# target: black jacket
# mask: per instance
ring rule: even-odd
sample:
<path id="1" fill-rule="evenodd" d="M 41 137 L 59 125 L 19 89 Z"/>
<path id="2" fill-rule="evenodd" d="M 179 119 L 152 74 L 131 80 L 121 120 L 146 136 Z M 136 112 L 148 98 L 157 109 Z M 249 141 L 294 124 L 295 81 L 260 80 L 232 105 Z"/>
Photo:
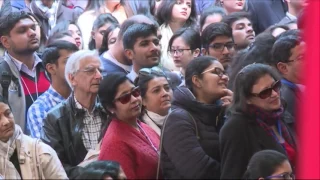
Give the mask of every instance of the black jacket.
<path id="1" fill-rule="evenodd" d="M 221 164 L 222 173 L 221 174 L 221 179 L 238 179 L 242 178 L 244 173 L 246 170 L 249 161 L 254 153 L 262 150 L 269 149 L 275 150 L 284 154 L 286 154 L 286 152 L 283 148 L 272 136 L 268 135 L 264 129 L 258 125 L 257 121 L 254 118 L 239 112 L 238 114 L 233 113 L 227 118 L 226 122 L 222 128 L 220 134 L 220 142 Z M 280 122 L 288 129 L 292 139 L 295 143 L 295 140 L 290 130 L 283 121 Z M 296 149 L 295 147 L 292 148 Z"/>
<path id="2" fill-rule="evenodd" d="M 58 105 L 47 114 L 47 117 L 44 122 L 43 130 L 41 139 L 55 150 L 69 178 L 73 179 L 79 175 L 82 169 L 83 168 L 76 166 L 83 161 L 87 153 L 82 140 L 83 119 L 85 111 L 83 110 L 76 109 L 75 106 L 74 96 L 72 94 L 67 100 L 62 103 Z M 101 111 L 102 129 L 107 125 L 107 114 L 99 104 L 94 107 Z"/>
<path id="3" fill-rule="evenodd" d="M 214 179 L 219 178 L 220 172 L 220 166 L 219 143 L 218 131 L 221 123 L 219 115 L 223 116 L 221 105 L 207 105 L 197 101 L 189 89 L 183 87 L 179 87 L 174 92 L 173 111 L 168 118 L 165 126 L 162 130 L 163 136 L 163 147 L 161 155 L 161 166 L 164 178 L 175 179 L 208 179 L 206 178 Z M 200 138 L 199 140 L 196 136 L 195 126 L 197 126 Z M 196 122 L 196 125 L 192 119 L 191 115 Z"/>

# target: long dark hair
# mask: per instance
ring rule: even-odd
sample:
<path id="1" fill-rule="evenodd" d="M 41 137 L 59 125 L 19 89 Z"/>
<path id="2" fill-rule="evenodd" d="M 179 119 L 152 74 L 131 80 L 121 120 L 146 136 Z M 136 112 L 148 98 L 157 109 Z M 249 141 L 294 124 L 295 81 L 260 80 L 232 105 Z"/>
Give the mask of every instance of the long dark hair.
<path id="1" fill-rule="evenodd" d="M 165 0 L 163 1 L 162 1 L 157 11 L 157 19 L 160 25 L 163 24 L 169 24 L 169 23 L 172 19 L 172 14 L 173 6 L 176 4 L 177 0 Z M 191 12 L 189 17 L 184 26 L 185 27 L 193 26 L 196 24 L 197 18 L 196 5 L 195 0 L 191 0 Z"/>
<path id="2" fill-rule="evenodd" d="M 274 150 L 264 150 L 256 153 L 252 156 L 247 167 L 247 169 L 245 173 L 244 174 L 243 179 L 258 179 L 262 177 L 263 178 L 267 177 L 271 175 L 275 172 L 278 167 L 282 165 L 282 163 L 288 160 L 286 156 L 283 154 Z"/>
<path id="3" fill-rule="evenodd" d="M 118 25 L 111 25 L 111 26 L 106 29 L 108 30 L 105 30 L 103 37 L 102 43 L 100 48 L 99 51 L 99 55 L 101 55 L 105 52 L 109 50 L 108 42 L 109 40 L 108 38 L 110 33 L 114 31 L 116 29 L 121 27 Z"/>
<path id="4" fill-rule="evenodd" d="M 262 64 L 256 63 L 258 64 L 251 64 L 249 65 L 244 67 L 237 75 L 234 82 L 233 87 L 233 98 L 232 103 L 230 107 L 230 112 L 232 113 L 245 112 L 247 109 L 247 101 L 248 99 L 251 95 L 252 88 L 257 81 L 262 77 L 266 75 L 269 75 L 276 81 L 280 80 L 281 78 L 277 71 L 272 67 L 268 65 Z"/>

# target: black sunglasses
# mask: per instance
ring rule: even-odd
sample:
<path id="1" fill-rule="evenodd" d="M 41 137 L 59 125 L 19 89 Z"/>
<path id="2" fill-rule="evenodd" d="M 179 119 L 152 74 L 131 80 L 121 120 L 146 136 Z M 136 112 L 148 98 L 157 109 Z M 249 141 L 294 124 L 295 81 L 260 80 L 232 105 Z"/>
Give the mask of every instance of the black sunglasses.
<path id="1" fill-rule="evenodd" d="M 273 90 L 278 93 L 279 93 L 281 87 L 281 82 L 279 80 L 277 81 L 272 85 L 273 86 L 264 90 L 259 93 L 252 93 L 252 95 L 258 97 L 262 99 L 265 99 L 271 96 Z"/>
<path id="2" fill-rule="evenodd" d="M 131 99 L 131 96 L 138 97 L 139 97 L 141 93 L 140 94 L 140 90 L 139 87 L 135 87 L 137 88 L 134 88 L 131 92 L 124 94 L 119 97 L 113 100 L 115 101 L 112 102 L 118 101 L 123 104 L 127 104 Z"/>

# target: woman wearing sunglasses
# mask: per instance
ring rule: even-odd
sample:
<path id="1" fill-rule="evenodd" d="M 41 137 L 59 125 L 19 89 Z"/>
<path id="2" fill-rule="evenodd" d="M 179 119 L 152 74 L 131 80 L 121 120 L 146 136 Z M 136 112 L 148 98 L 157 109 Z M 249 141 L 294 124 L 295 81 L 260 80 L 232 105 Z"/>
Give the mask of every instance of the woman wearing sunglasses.
<path id="1" fill-rule="evenodd" d="M 161 69 L 157 67 L 151 68 L 144 68 L 139 71 L 139 75 L 135 82 L 135 83 L 139 88 L 141 92 L 142 102 L 142 107 L 141 120 L 150 126 L 160 136 L 162 126 L 165 119 L 168 114 L 171 107 L 172 95 L 173 97 L 172 89 L 167 78 L 165 74 Z"/>
<path id="2" fill-rule="evenodd" d="M 100 154 L 98 160 L 109 160 L 119 162 L 125 173 L 128 179 L 155 179 L 156 177 L 158 158 L 158 150 L 160 141 L 159 136 L 154 130 L 147 125 L 139 121 L 138 118 L 141 112 L 141 107 L 142 103 L 139 88 L 134 86 L 132 82 L 122 73 L 111 73 L 104 78 L 100 84 L 99 90 L 98 94 L 102 105 L 109 112 L 111 121 L 106 131 L 102 142 Z"/>
<path id="3" fill-rule="evenodd" d="M 162 129 L 161 166 L 164 177 L 168 179 L 219 179 L 220 173 L 219 137 L 218 132 L 223 122 L 224 112 L 224 106 L 228 105 L 231 99 L 230 94 L 230 90 L 227 89 L 228 77 L 225 73 L 223 67 L 219 61 L 212 57 L 204 56 L 196 58 L 187 66 L 185 74 L 186 87 L 180 87 L 175 90 L 172 111 L 169 115 Z"/>
<path id="4" fill-rule="evenodd" d="M 271 66 L 260 64 L 252 64 L 243 68 L 237 75 L 235 79 L 233 100 L 230 109 L 230 114 L 220 132 L 220 140 L 221 164 L 222 172 L 221 179 L 237 179 L 242 177 L 245 171 L 251 156 L 256 152 L 267 149 L 275 150 L 287 156 L 293 166 L 296 152 L 296 145 L 294 137 L 283 120 L 288 118 L 280 99 L 280 91 L 281 85 L 280 78 L 275 70 Z"/>
<path id="5" fill-rule="evenodd" d="M 263 150 L 254 154 L 250 160 L 248 164 L 247 169 L 243 177 L 244 180 L 293 180 L 295 179 L 295 175 L 293 173 L 291 166 L 287 157 L 283 154 L 277 151 L 271 150 Z"/>

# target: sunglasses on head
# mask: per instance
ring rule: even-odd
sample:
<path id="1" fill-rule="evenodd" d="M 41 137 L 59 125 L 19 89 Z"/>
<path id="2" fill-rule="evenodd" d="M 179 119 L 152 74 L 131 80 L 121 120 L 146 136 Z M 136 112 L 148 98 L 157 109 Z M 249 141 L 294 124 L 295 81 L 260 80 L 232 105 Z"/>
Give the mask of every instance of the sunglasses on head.
<path id="1" fill-rule="evenodd" d="M 272 85 L 273 86 L 264 90 L 259 93 L 255 94 L 257 93 L 253 93 L 251 94 L 262 99 L 265 99 L 271 96 L 273 90 L 274 91 L 278 93 L 279 93 L 281 87 L 281 83 L 279 80 L 277 81 Z"/>
<path id="2" fill-rule="evenodd" d="M 131 92 L 124 94 L 117 98 L 112 102 L 114 102 L 118 101 L 123 104 L 127 104 L 131 99 L 131 96 L 138 97 L 140 96 L 140 91 L 139 87 L 135 87 L 137 88 L 134 88 Z"/>
<path id="3" fill-rule="evenodd" d="M 155 67 L 149 68 L 142 68 L 139 72 L 139 76 L 140 74 L 143 75 L 148 75 L 152 74 L 161 75 L 165 76 L 165 75 L 164 71 L 160 68 L 156 66 Z"/>

